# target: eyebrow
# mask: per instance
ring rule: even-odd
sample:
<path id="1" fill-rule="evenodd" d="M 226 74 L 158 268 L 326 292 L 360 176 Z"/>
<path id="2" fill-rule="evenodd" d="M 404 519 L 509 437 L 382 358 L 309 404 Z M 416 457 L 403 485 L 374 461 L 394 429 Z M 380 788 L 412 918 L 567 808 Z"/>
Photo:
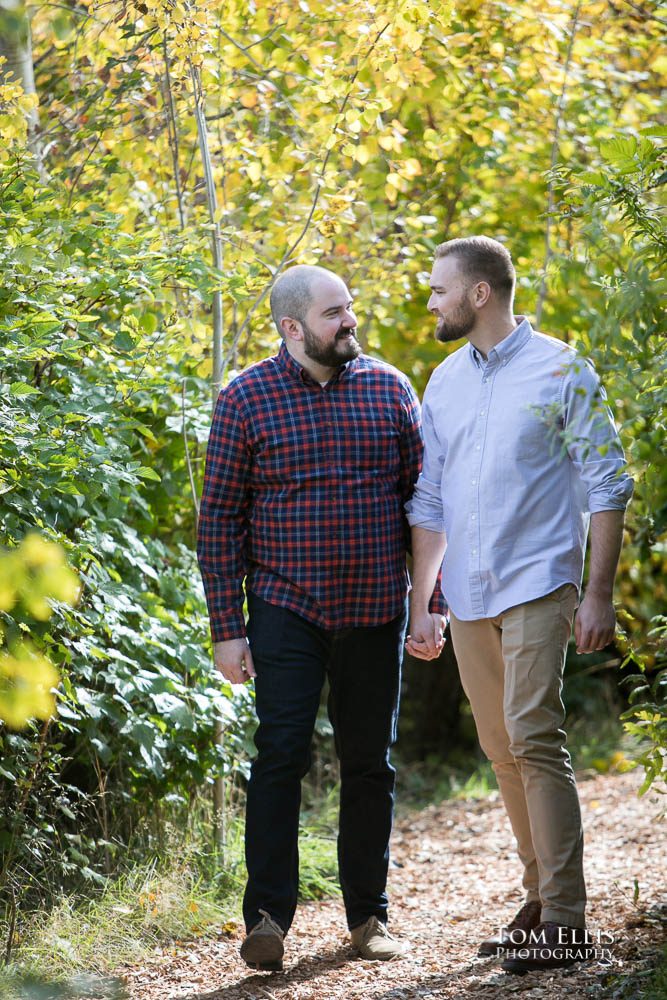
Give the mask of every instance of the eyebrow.
<path id="1" fill-rule="evenodd" d="M 344 308 L 349 308 L 353 304 L 353 300 L 351 298 L 348 302 L 343 305 L 337 305 L 328 307 L 323 310 L 322 314 L 324 315 L 330 312 L 337 312 Z"/>

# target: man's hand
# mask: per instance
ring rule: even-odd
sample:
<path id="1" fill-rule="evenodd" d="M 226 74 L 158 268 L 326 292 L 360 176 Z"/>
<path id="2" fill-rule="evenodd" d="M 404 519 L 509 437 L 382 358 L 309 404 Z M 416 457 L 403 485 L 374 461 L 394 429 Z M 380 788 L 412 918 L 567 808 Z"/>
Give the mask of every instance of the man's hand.
<path id="1" fill-rule="evenodd" d="M 213 643 L 214 661 L 217 668 L 231 684 L 241 684 L 246 682 L 251 678 L 257 677 L 249 645 L 245 638 L 241 638 Z"/>
<path id="2" fill-rule="evenodd" d="M 603 648 L 614 639 L 616 619 L 612 601 L 613 586 L 622 540 L 624 512 L 620 510 L 603 510 L 591 514 L 590 537 L 591 544 L 589 578 L 587 589 L 577 614 L 575 624 L 575 639 L 577 653 L 587 653 Z"/>
<path id="3" fill-rule="evenodd" d="M 410 632 L 406 640 L 406 651 L 414 657 L 426 660 L 437 658 L 441 653 L 444 646 L 444 632 L 446 625 L 445 619 L 442 615 L 427 612 L 418 614 L 412 613 L 410 623 Z"/>
<path id="4" fill-rule="evenodd" d="M 574 630 L 577 653 L 587 653 L 602 649 L 612 642 L 615 634 L 616 616 L 611 598 L 587 590 L 576 615 Z"/>

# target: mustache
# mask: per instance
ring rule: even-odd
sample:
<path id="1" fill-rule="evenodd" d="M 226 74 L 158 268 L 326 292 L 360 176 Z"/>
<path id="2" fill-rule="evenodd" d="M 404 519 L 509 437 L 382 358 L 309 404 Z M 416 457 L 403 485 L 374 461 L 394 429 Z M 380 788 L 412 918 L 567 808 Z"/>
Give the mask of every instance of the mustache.
<path id="1" fill-rule="evenodd" d="M 352 328 L 346 328 L 340 327 L 335 336 L 335 339 L 342 339 L 350 335 L 356 339 L 357 329 L 356 327 Z"/>

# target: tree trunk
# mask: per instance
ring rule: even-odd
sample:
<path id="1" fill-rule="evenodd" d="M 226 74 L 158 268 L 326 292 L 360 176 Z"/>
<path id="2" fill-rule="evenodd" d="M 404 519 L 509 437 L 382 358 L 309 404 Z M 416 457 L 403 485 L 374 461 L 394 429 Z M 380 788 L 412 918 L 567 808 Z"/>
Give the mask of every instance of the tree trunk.
<path id="1" fill-rule="evenodd" d="M 0 81 L 9 80 L 20 83 L 25 93 L 32 95 L 36 94 L 33 67 L 30 24 L 26 11 L 25 5 L 21 4 L 14 9 L 7 9 L 5 3 L 0 2 L 0 56 L 6 60 L 0 67 Z M 30 113 L 29 121 L 31 135 L 38 125 L 38 115 L 36 107 Z"/>
<path id="2" fill-rule="evenodd" d="M 209 148 L 205 112 L 205 101 L 199 70 L 191 63 L 190 68 L 194 99 L 194 110 L 206 190 L 207 204 L 211 226 L 211 236 L 213 264 L 217 271 L 221 272 L 223 268 L 222 244 L 219 220 L 217 216 L 217 201 L 212 162 Z M 223 314 L 221 289 L 213 291 L 212 306 L 213 319 L 212 348 L 211 406 L 214 413 L 217 399 L 222 386 L 223 376 Z M 226 794 L 224 772 L 214 780 L 213 791 L 214 838 L 216 847 L 224 852 L 226 833 Z M 219 717 L 215 727 L 215 739 L 218 746 L 222 746 L 224 741 L 224 721 Z"/>

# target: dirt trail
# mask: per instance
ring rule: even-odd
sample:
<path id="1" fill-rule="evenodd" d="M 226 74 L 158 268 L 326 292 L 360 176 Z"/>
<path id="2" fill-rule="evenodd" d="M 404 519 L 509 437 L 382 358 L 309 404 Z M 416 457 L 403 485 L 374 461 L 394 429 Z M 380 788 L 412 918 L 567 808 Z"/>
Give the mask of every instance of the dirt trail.
<path id="1" fill-rule="evenodd" d="M 667 923 L 667 875 L 665 871 L 665 829 L 658 818 L 667 803 L 656 793 L 637 799 L 638 773 L 579 779 L 587 842 L 586 871 L 589 893 L 588 928 L 613 937 L 611 964 L 587 963 L 567 970 L 516 977 L 503 973 L 496 959 L 475 959 L 477 942 L 509 918 L 521 902 L 519 868 L 503 807 L 497 797 L 479 802 L 448 802 L 402 818 L 396 825 L 390 879 L 392 932 L 411 943 L 409 957 L 393 963 L 370 963 L 354 958 L 348 944 L 340 899 L 300 906 L 288 940 L 284 973 L 252 974 L 237 956 L 243 930 L 216 940 L 199 940 L 177 950 L 165 950 L 144 966 L 120 970 L 132 1000 L 414 1000 L 476 996 L 495 999 L 520 995 L 557 1000 L 627 996 L 619 991 L 619 975 L 632 973 L 638 989 L 665 938 Z"/>

